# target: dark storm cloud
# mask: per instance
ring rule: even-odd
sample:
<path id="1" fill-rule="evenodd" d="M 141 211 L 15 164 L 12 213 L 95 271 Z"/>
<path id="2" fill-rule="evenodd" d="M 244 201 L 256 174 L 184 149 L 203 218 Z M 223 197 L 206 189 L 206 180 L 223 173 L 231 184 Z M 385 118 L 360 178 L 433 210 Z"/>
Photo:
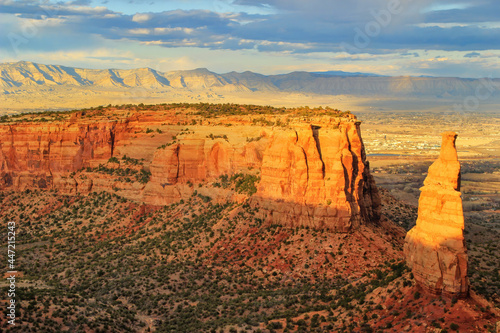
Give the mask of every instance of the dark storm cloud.
<path id="1" fill-rule="evenodd" d="M 472 53 L 468 53 L 464 55 L 465 58 L 469 58 L 480 57 L 481 55 L 480 53 L 476 52 L 470 52 Z"/>
<path id="2" fill-rule="evenodd" d="M 76 1 L 72 1 L 66 4 L 70 5 L 85 6 L 90 6 L 92 1 L 90 0 L 74 0 Z M 59 4 L 63 4 L 65 3 L 59 2 Z"/>
<path id="3" fill-rule="evenodd" d="M 477 23 L 481 24 L 483 22 L 500 22 L 500 2 L 496 0 L 485 0 L 483 1 L 447 1 L 451 4 L 463 4 L 465 8 L 451 9 L 437 10 L 430 12 L 425 15 L 425 22 L 440 23 Z"/>
<path id="4" fill-rule="evenodd" d="M 66 3 L 62 2 L 54 3 L 47 1 L 17 0 L 18 1 L 8 0 L 0 0 L 0 13 L 5 14 L 16 14 L 22 17 L 26 17 L 38 19 L 42 16 L 51 17 L 72 16 L 95 15 L 101 15 L 110 14 L 113 12 L 102 7 L 98 9 L 90 7 L 86 5 L 82 6 L 78 3 L 86 4 L 90 1 L 77 1 Z"/>

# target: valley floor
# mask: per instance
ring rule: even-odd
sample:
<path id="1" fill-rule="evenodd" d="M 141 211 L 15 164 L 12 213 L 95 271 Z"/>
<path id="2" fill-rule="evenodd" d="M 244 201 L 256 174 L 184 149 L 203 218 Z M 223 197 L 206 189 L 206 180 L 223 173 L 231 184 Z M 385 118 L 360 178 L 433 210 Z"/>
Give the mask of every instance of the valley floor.
<path id="1" fill-rule="evenodd" d="M 0 217 L 3 221 L 17 221 L 18 234 L 17 265 L 22 274 L 18 289 L 18 325 L 9 330 L 13 332 L 145 332 L 150 330 L 160 332 L 294 332 L 399 332 L 403 331 L 426 332 L 436 328 L 474 332 L 492 331 L 497 320 L 490 310 L 473 301 L 449 300 L 421 295 L 403 261 L 401 250 L 403 230 L 387 221 L 377 226 L 366 226 L 348 235 L 302 228 L 292 229 L 264 224 L 254 216 L 258 209 L 246 203 L 212 203 L 209 197 L 194 195 L 184 202 L 163 207 L 140 205 L 108 193 L 95 193 L 88 196 L 62 196 L 50 191 L 26 191 L 21 193 L 3 192 L 0 197 L 1 204 Z M 473 287 L 481 277 L 472 275 Z M 478 274 L 484 274 L 487 270 L 478 266 Z M 8 327 L 4 319 L 1 327 Z"/>

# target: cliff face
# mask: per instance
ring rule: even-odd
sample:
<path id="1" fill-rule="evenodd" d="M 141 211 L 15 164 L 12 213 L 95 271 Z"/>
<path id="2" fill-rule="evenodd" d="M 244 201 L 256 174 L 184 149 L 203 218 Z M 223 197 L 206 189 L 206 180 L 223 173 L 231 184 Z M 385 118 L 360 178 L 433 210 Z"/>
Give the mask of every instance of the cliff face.
<path id="1" fill-rule="evenodd" d="M 262 161 L 262 153 L 267 142 L 265 139 L 258 142 L 252 142 L 242 145 L 232 144 L 220 138 L 215 140 L 196 137 L 191 137 L 169 146 L 155 151 L 150 167 L 151 173 L 151 181 L 147 183 L 144 193 L 144 202 L 160 205 L 168 204 L 190 196 L 193 191 L 191 184 L 198 184 L 202 183 L 208 186 L 221 175 L 232 175 L 240 172 L 248 173 L 252 170 L 259 171 Z M 194 189 L 202 193 L 206 192 L 210 196 L 223 194 L 216 188 L 207 189 L 198 187 Z"/>
<path id="2" fill-rule="evenodd" d="M 332 122 L 311 125 L 306 124 L 293 130 L 278 132 L 274 134 L 263 154 L 262 169 L 262 177 L 255 200 L 264 208 L 268 220 L 273 222 L 290 226 L 308 226 L 314 228 L 325 228 L 345 232 L 364 221 L 377 221 L 379 217 L 378 213 L 379 199 L 364 156 L 364 149 L 359 132 L 359 123 L 353 122 L 340 123 Z"/>
<path id="3" fill-rule="evenodd" d="M 74 114 L 69 120 L 50 123 L 20 123 L 0 126 L 0 186 L 4 189 L 55 189 L 64 193 L 88 193 L 92 191 L 110 191 L 131 199 L 151 204 L 162 205 L 189 198 L 195 190 L 216 200 L 221 199 L 243 200 L 245 196 L 213 185 L 221 176 L 240 174 L 254 175 L 260 178 L 256 192 L 251 199 L 252 204 L 260 207 L 262 216 L 270 223 L 277 223 L 292 227 L 307 226 L 345 232 L 364 223 L 379 220 L 379 198 L 368 168 L 360 135 L 360 124 L 352 117 L 319 117 L 305 121 L 294 118 L 285 126 L 269 126 L 270 121 L 285 122 L 284 117 L 270 116 L 260 126 L 252 115 L 213 120 L 168 113 L 151 113 L 143 112 L 112 121 L 105 117 L 87 117 L 83 114 Z"/>
<path id="4" fill-rule="evenodd" d="M 415 227 L 410 230 L 406 237 L 404 249 L 406 259 L 419 285 L 432 294 L 442 294 L 452 296 L 466 296 L 468 292 L 467 265 L 467 255 L 463 235 L 464 223 L 462 203 L 460 189 L 460 167 L 455 146 L 456 134 L 452 132 L 442 133 L 443 137 L 440 156 L 430 167 L 422 188 L 419 203 L 418 218 Z"/>
<path id="5" fill-rule="evenodd" d="M 111 123 L 81 124 L 62 123 L 37 126 L 26 124 L 0 126 L 0 169 L 3 186 L 16 189 L 33 188 L 49 188 L 63 186 L 62 177 L 66 175 L 86 167 L 92 167 L 101 161 L 109 159 L 113 154 L 113 148 L 115 125 Z"/>

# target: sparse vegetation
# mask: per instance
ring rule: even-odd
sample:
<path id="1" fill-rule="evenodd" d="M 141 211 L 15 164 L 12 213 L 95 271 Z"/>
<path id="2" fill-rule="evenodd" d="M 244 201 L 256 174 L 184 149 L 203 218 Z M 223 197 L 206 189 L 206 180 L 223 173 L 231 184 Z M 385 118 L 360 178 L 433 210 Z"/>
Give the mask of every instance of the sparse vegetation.
<path id="1" fill-rule="evenodd" d="M 223 175 L 219 176 L 218 180 L 212 184 L 215 187 L 221 187 L 225 189 L 230 188 L 234 190 L 238 193 L 246 194 L 250 196 L 256 193 L 257 189 L 256 184 L 260 181 L 260 177 L 256 175 L 237 173 L 230 177 L 227 175 Z"/>
<path id="2" fill-rule="evenodd" d="M 464 209 L 465 225 L 464 233 L 468 250 L 470 283 L 475 291 L 496 304 L 500 306 L 500 299 L 496 296 L 500 294 L 499 274 L 500 258 L 497 254 L 498 250 L 497 240 L 499 236 L 500 220 L 495 212 L 499 206 L 494 187 L 498 178 L 499 165 L 496 159 L 491 160 L 482 160 L 461 161 L 462 183 L 461 189 Z M 420 193 L 419 189 L 422 185 L 430 162 L 410 164 L 403 163 L 376 169 L 377 173 L 374 174 L 383 197 L 383 214 L 406 229 L 410 229 L 414 226 L 417 219 L 417 209 L 416 204 L 410 204 L 396 198 L 406 199 L 413 195 L 413 202 L 416 203 Z M 391 181 L 385 181 L 384 174 L 391 174 Z M 481 185 L 481 180 L 486 185 Z"/>
<path id="3" fill-rule="evenodd" d="M 207 138 L 210 138 L 212 140 L 219 138 L 221 138 L 227 141 L 228 141 L 228 138 L 226 134 L 222 135 L 213 135 L 212 133 L 208 135 Z"/>
<path id="4" fill-rule="evenodd" d="M 144 206 L 130 202 L 114 194 L 93 193 L 88 196 L 63 197 L 54 192 L 28 191 L 21 194 L 13 192 L 0 194 L 0 201 L 4 208 L 0 214 L 1 219 L 17 218 L 24 234 L 18 260 L 30 288 L 22 289 L 18 331 L 26 332 L 53 329 L 60 331 L 71 329 L 93 331 L 119 332 L 136 331 L 147 326 L 158 331 L 197 332 L 234 328 L 239 331 L 247 327 L 257 331 L 260 324 L 267 323 L 274 329 L 279 329 L 279 318 L 290 318 L 313 311 L 324 311 L 325 316 L 314 316 L 302 321 L 287 320 L 287 327 L 303 328 L 324 326 L 334 323 L 326 315 L 333 301 L 343 303 L 351 294 L 350 288 L 334 297 L 329 294 L 331 290 L 342 290 L 349 282 L 342 277 L 328 278 L 317 270 L 324 265 L 324 256 L 307 257 L 308 266 L 317 267 L 311 277 L 295 278 L 289 274 L 298 270 L 303 273 L 310 271 L 303 263 L 303 256 L 296 256 L 296 239 L 306 237 L 312 240 L 314 231 L 305 229 L 288 230 L 276 225 L 266 226 L 255 215 L 259 210 L 247 204 L 213 203 L 209 197 L 197 193 L 187 200 L 164 207 Z M 331 244 L 336 235 L 323 232 L 315 237 Z M 248 176 L 237 175 L 232 185 Z M 229 213 L 235 210 L 239 213 L 229 219 Z M 42 209 L 45 213 L 32 215 Z M 356 299 L 363 299 L 356 292 Z M 317 249 L 323 248 L 319 241 Z M 323 267 L 332 267 L 330 263 Z"/>
<path id="5" fill-rule="evenodd" d="M 90 173 L 94 172 L 106 174 L 118 177 L 118 181 L 125 182 L 129 183 L 130 182 L 136 181 L 142 184 L 146 184 L 149 180 L 151 176 L 151 172 L 143 167 L 139 168 L 138 167 L 143 165 L 143 161 L 136 159 L 128 157 L 125 154 L 121 159 L 121 160 L 116 157 L 112 157 L 108 160 L 108 164 L 115 165 L 113 164 L 118 164 L 118 167 L 112 166 L 108 166 L 101 164 L 95 168 L 86 167 L 85 172 Z"/>
<path id="6" fill-rule="evenodd" d="M 284 332 L 350 332 L 417 331 L 425 327 L 447 331 L 466 331 L 469 324 L 452 313 L 465 301 L 431 297 L 420 291 L 402 258 L 402 240 L 382 224 L 365 225 L 348 233 L 335 233 L 323 228 L 295 228 L 272 224 L 267 215 L 287 213 L 262 211 L 254 197 L 260 182 L 259 170 L 254 167 L 200 181 L 186 179 L 181 200 L 165 206 L 154 206 L 131 201 L 119 196 L 124 187 L 140 188 L 150 180 L 149 161 L 119 155 L 125 151 L 137 154 L 134 149 L 118 146 L 111 149 L 112 158 L 102 159 L 100 165 L 73 172 L 66 177 L 78 182 L 90 179 L 108 179 L 112 181 L 112 193 L 59 195 L 55 190 L 0 191 L 0 220 L 15 220 L 19 226 L 18 265 L 24 276 L 20 279 L 18 316 L 20 325 L 9 330 L 16 332 Z M 297 108 L 293 109 L 227 104 L 200 104 L 133 105 L 100 107 L 67 113 L 30 114 L 0 118 L 4 123 L 57 121 L 75 116 L 90 122 L 103 118 L 112 121 L 136 116 L 137 111 L 162 114 L 166 121 L 133 127 L 131 134 L 155 143 L 148 154 L 156 153 L 153 149 L 167 140 L 159 149 L 175 144 L 183 145 L 184 135 L 198 134 L 193 138 L 209 145 L 210 140 L 233 140 L 233 134 L 227 135 L 206 126 L 233 126 L 236 132 L 241 124 L 228 121 L 223 117 L 242 115 L 251 131 L 238 139 L 251 143 L 265 137 L 257 126 L 288 127 L 299 117 L 307 121 L 314 116 L 344 117 L 349 114 L 328 108 Z M 499 275 L 497 200 L 482 200 L 496 195 L 470 186 L 481 175 L 480 170 L 498 173 L 498 166 L 472 161 L 463 164 L 464 180 L 464 205 L 468 210 L 465 230 L 470 261 L 469 272 L 472 289 L 497 305 L 500 292 Z M 407 230 L 415 223 L 417 210 L 415 206 L 398 198 L 397 193 L 417 195 L 427 167 L 407 165 L 381 168 L 376 170 L 403 179 L 381 190 L 384 215 Z M 487 307 L 477 307 L 475 324 L 486 332 L 493 332 L 492 316 Z M 321 205 L 330 205 L 338 199 L 325 197 Z M 227 201 L 232 191 L 244 195 L 234 196 L 238 202 Z M 141 151 L 137 156 L 149 156 Z"/>

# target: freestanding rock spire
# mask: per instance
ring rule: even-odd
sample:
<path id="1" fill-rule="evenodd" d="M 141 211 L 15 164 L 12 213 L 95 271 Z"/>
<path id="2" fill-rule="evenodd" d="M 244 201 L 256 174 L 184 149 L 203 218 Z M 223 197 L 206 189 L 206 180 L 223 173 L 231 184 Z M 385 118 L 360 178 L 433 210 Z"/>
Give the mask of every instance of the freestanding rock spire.
<path id="1" fill-rule="evenodd" d="M 463 235 L 464 223 L 463 210 L 460 189 L 460 166 L 455 145 L 457 134 L 453 132 L 446 132 L 442 134 L 443 139 L 439 158 L 429 167 L 428 174 L 421 189 L 416 226 L 408 232 L 405 240 L 404 251 L 407 263 L 411 269 L 418 284 L 425 290 L 436 295 L 442 294 L 449 296 L 465 297 L 468 293 L 467 262 L 467 254 Z"/>

